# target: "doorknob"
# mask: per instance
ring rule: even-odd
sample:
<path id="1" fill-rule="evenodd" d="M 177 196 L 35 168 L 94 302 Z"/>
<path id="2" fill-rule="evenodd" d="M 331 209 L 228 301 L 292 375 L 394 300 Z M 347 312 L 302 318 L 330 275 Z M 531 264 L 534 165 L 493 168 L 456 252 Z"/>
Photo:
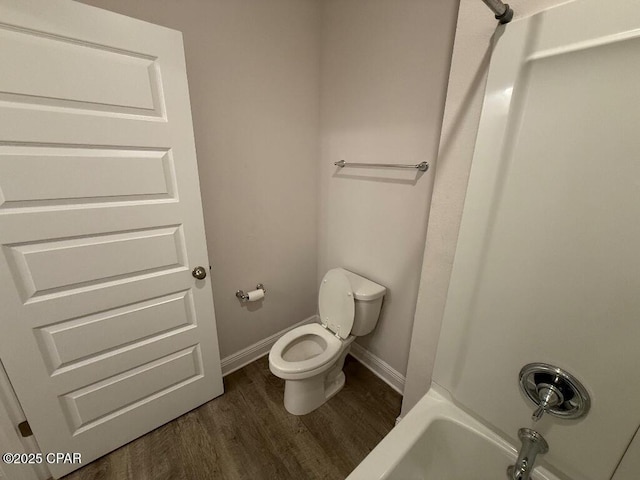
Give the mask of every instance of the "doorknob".
<path id="1" fill-rule="evenodd" d="M 198 266 L 194 268 L 191 275 L 197 279 L 204 279 L 206 276 L 206 272 L 205 268 L 201 266 Z"/>

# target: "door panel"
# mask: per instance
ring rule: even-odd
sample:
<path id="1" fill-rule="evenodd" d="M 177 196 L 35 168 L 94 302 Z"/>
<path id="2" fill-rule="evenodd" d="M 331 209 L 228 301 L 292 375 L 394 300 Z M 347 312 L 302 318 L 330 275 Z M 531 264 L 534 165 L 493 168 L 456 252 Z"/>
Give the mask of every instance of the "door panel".
<path id="1" fill-rule="evenodd" d="M 109 112 L 127 112 L 158 116 L 160 109 L 157 101 L 159 97 L 155 57 L 130 52 L 113 50 L 106 46 L 59 36 L 50 36 L 43 32 L 15 29 L 7 25 L 0 33 L 0 40 L 8 47 L 2 51 L 1 61 L 16 67 L 6 71 L 0 80 L 0 90 L 13 102 L 41 105 L 46 104 L 60 108 L 66 107 Z"/>
<path id="2" fill-rule="evenodd" d="M 94 203 L 130 202 L 148 200 L 175 201 L 175 174 L 172 157 L 167 150 L 130 150 L 47 147 L 3 146 L 0 151 L 0 209 L 61 206 L 66 209 L 71 205 Z M 100 178 L 100 183 L 88 183 L 87 178 Z"/>
<path id="3" fill-rule="evenodd" d="M 3 13 L 0 28 L 0 60 L 4 66 L 0 84 L 0 299 L 3 306 L 0 357 L 43 452 L 81 452 L 86 463 L 223 393 L 210 279 L 195 280 L 190 273 L 196 265 L 208 265 L 181 33 L 66 0 L 0 0 Z M 62 476 L 80 465 L 50 465 L 53 475 Z"/>
<path id="4" fill-rule="evenodd" d="M 95 314 L 34 329 L 37 340 L 41 343 L 40 349 L 51 374 L 57 374 L 66 369 L 74 363 L 112 351 L 125 348 L 132 344 L 180 329 L 190 329 L 195 327 L 193 300 L 189 290 L 172 294 Z"/>
<path id="5" fill-rule="evenodd" d="M 202 364 L 198 345 L 196 345 L 153 361 L 125 372 L 84 387 L 61 396 L 62 408 L 74 435 L 87 430 L 96 425 L 136 407 L 142 402 L 164 394 L 169 390 L 176 389 L 189 382 L 202 378 Z"/>
<path id="6" fill-rule="evenodd" d="M 7 258 L 14 277 L 14 281 L 21 291 L 25 304 L 40 296 L 69 294 L 85 286 L 95 286 L 99 289 L 99 284 L 117 281 L 151 272 L 165 272 L 171 269 L 186 267 L 182 241 L 182 230 L 180 226 L 154 228 L 130 232 L 117 232 L 91 237 L 82 236 L 69 239 L 51 239 L 43 242 L 5 245 Z"/>

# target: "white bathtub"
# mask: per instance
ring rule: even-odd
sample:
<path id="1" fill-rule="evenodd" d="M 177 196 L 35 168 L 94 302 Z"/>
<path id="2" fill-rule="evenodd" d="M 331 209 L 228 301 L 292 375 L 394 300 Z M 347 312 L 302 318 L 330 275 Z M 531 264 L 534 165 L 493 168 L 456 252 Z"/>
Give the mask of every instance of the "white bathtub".
<path id="1" fill-rule="evenodd" d="M 408 480 L 506 480 L 506 468 L 515 462 L 517 454 L 516 449 L 487 427 L 453 404 L 444 391 L 434 384 L 429 391 L 408 414 L 380 443 L 347 478 L 347 480 L 372 480 L 377 479 Z M 532 475 L 532 480 L 562 480 L 543 468 L 537 466 Z"/>

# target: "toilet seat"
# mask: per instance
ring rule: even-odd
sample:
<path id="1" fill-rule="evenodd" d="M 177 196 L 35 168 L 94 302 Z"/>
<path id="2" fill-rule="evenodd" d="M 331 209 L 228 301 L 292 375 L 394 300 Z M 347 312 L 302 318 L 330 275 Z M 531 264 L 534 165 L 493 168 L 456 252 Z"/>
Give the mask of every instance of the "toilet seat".
<path id="1" fill-rule="evenodd" d="M 320 285 L 318 302 L 319 306 L 319 312 L 321 323 L 343 340 L 349 336 L 353 327 L 355 315 L 355 310 L 354 295 L 351 283 L 348 278 L 343 269 L 332 269 L 326 273 Z"/>
<path id="2" fill-rule="evenodd" d="M 319 324 L 313 323 L 295 328 L 284 335 L 275 343 L 271 349 L 269 356 L 270 367 L 278 370 L 280 374 L 291 375 L 309 372 L 320 369 L 325 366 L 330 366 L 332 361 L 337 357 L 343 345 L 343 342 Z M 296 361 L 288 361 L 283 358 L 283 353 L 291 343 L 306 335 L 314 335 L 320 337 L 326 344 L 326 348 L 318 355 L 306 360 Z"/>

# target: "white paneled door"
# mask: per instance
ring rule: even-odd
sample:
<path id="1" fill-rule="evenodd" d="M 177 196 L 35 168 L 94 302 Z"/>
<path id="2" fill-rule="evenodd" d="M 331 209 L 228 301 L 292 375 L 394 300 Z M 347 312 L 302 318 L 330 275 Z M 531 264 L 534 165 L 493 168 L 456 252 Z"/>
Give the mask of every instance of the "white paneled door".
<path id="1" fill-rule="evenodd" d="M 66 0 L 0 0 L 0 292 L 1 314 L 0 358 L 43 452 L 79 452 L 86 463 L 223 393 L 210 279 L 195 279 L 191 270 L 201 265 L 209 272 L 181 33 Z M 52 474 L 58 478 L 81 465 L 50 464 Z"/>

